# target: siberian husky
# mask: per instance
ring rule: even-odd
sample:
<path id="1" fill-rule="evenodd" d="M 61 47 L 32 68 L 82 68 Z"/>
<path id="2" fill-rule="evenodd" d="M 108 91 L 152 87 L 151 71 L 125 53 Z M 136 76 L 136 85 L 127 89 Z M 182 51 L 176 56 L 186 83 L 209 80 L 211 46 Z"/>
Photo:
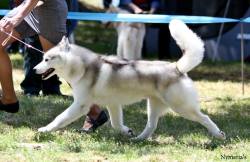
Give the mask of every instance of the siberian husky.
<path id="1" fill-rule="evenodd" d="M 115 28 L 117 32 L 117 38 L 118 36 L 117 43 L 117 56 L 121 58 L 124 58 L 130 60 L 137 60 L 141 59 L 143 44 L 144 39 L 146 32 L 146 27 L 144 23 L 128 22 L 114 22 L 110 23 L 107 24 L 110 24 Z M 107 12 L 108 13 L 113 13 L 130 14 L 130 12 L 126 10 L 110 6 Z"/>
<path id="2" fill-rule="evenodd" d="M 118 36 L 117 47 L 117 56 L 121 58 L 124 58 L 130 60 L 137 60 L 141 59 L 143 44 L 144 39 L 146 30 L 145 28 L 145 24 L 141 23 L 135 23 L 119 22 L 121 23 L 117 23 L 115 27 L 117 31 Z"/>
<path id="3" fill-rule="evenodd" d="M 138 135 L 135 139 L 144 139 L 150 137 L 156 128 L 159 117 L 163 115 L 169 107 L 175 112 L 187 119 L 198 122 L 207 128 L 212 135 L 220 139 L 225 139 L 225 135 L 209 117 L 200 111 L 199 100 L 197 92 L 192 81 L 186 74 L 188 72 L 202 62 L 204 50 L 204 45 L 201 39 L 194 33 L 180 20 L 172 20 L 169 26 L 171 34 L 183 52 L 183 56 L 178 61 L 173 63 L 162 61 L 129 61 L 113 56 L 101 56 L 85 48 L 73 44 L 69 44 L 68 39 L 64 37 L 59 44 L 47 52 L 45 54 L 42 62 L 35 67 L 36 73 L 43 75 L 43 79 L 47 79 L 53 75 L 56 74 L 65 79 L 72 86 L 74 100 L 73 104 L 46 126 L 38 129 L 39 132 L 55 131 L 66 126 L 83 115 L 87 114 L 92 104 L 107 105 L 112 127 L 128 135 L 132 135 L 132 130 L 123 124 L 123 118 L 122 105 L 131 104 L 142 99 L 147 99 L 147 108 L 148 120 L 145 128 L 142 133 Z"/>

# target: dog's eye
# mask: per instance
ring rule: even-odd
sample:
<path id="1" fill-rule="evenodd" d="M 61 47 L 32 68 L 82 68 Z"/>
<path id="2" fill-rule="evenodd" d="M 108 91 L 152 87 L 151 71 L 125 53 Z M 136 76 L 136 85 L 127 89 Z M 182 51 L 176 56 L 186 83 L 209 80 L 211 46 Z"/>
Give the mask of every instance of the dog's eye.
<path id="1" fill-rule="evenodd" d="M 50 58 L 52 60 L 56 58 L 57 57 L 53 56 Z"/>
<path id="2" fill-rule="evenodd" d="M 45 62 L 48 62 L 48 59 L 45 59 Z"/>

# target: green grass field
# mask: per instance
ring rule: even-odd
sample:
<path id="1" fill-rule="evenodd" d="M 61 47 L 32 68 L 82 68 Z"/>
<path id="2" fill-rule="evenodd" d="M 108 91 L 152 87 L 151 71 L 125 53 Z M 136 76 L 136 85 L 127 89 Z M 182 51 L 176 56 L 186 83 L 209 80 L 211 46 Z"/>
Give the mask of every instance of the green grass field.
<path id="1" fill-rule="evenodd" d="M 93 134 L 80 134 L 76 131 L 82 124 L 84 117 L 63 129 L 59 131 L 50 133 L 37 133 L 38 128 L 47 124 L 72 103 L 73 99 L 51 96 L 27 97 L 21 94 L 21 90 L 19 85 L 23 78 L 22 62 L 22 56 L 17 54 L 11 56 L 14 69 L 14 81 L 16 90 L 20 99 L 21 109 L 19 113 L 15 114 L 11 114 L 0 112 L 0 161 L 3 162 L 29 161 L 33 162 L 47 162 L 54 161 L 58 162 L 85 161 L 157 161 L 181 161 L 185 162 L 198 161 L 250 161 L 250 65 L 246 64 L 246 74 L 245 95 L 242 97 L 241 90 L 240 63 L 216 63 L 204 62 L 189 74 L 194 80 L 200 94 L 201 106 L 202 111 L 208 114 L 211 118 L 227 135 L 227 139 L 222 141 L 212 138 L 204 127 L 197 123 L 186 120 L 172 112 L 161 118 L 156 131 L 151 139 L 138 142 L 133 141 L 111 128 L 110 123 L 106 124 Z M 140 133 L 143 129 L 146 123 L 147 118 L 145 105 L 145 101 L 128 106 L 124 109 L 125 123 L 134 130 L 136 134 Z M 93 45 L 96 41 L 84 39 L 84 35 L 82 38 L 77 37 L 78 43 L 88 46 L 93 49 L 96 49 Z M 110 48 L 105 46 L 106 39 L 99 43 L 96 52 L 101 52 Z M 64 94 L 71 95 L 70 87 L 63 81 L 62 90 Z M 227 160 L 222 158 L 222 156 L 242 156 L 243 159 Z"/>

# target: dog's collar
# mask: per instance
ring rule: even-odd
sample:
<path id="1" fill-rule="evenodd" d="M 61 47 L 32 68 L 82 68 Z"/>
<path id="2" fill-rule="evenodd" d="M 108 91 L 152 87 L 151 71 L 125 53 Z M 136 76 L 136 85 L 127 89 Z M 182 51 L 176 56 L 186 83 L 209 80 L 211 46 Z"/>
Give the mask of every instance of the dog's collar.
<path id="1" fill-rule="evenodd" d="M 175 66 L 177 74 L 182 75 L 184 74 L 179 70 L 177 63 L 178 62 L 175 62 Z"/>

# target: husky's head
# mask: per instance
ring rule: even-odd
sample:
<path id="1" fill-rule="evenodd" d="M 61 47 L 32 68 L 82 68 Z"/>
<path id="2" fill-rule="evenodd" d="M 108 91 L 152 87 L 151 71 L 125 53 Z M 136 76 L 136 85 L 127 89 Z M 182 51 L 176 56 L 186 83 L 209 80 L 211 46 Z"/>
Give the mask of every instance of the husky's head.
<path id="1" fill-rule="evenodd" d="M 63 37 L 59 44 L 54 47 L 48 51 L 44 54 L 43 59 L 38 65 L 34 67 L 35 72 L 42 75 L 42 79 L 45 80 L 56 74 L 60 74 L 60 72 L 64 70 L 65 62 L 65 54 L 66 56 L 68 52 L 69 54 L 70 49 L 70 45 L 68 39 L 65 37 Z"/>

